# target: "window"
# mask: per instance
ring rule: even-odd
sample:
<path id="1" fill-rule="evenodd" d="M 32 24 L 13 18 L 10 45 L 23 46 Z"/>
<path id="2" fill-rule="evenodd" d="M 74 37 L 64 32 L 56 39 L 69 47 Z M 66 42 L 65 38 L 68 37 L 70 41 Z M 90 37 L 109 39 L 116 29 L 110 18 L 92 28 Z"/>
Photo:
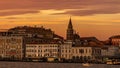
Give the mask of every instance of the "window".
<path id="1" fill-rule="evenodd" d="M 64 57 L 64 55 L 61 56 Z"/>
<path id="2" fill-rule="evenodd" d="M 76 52 L 77 54 L 77 50 L 76 48 Z"/>
<path id="3" fill-rule="evenodd" d="M 64 52 L 64 50 L 61 51 Z"/>
<path id="4" fill-rule="evenodd" d="M 67 49 L 66 52 L 67 54 Z"/>
<path id="5" fill-rule="evenodd" d="M 89 53 L 91 53 L 91 50 L 89 48 Z"/>
<path id="6" fill-rule="evenodd" d="M 40 52 L 40 50 L 37 51 Z"/>
<path id="7" fill-rule="evenodd" d="M 87 54 L 87 50 L 86 48 L 86 52 Z"/>
<path id="8" fill-rule="evenodd" d="M 58 48 L 58 53 L 60 51 Z"/>
<path id="9" fill-rule="evenodd" d="M 64 56 L 67 57 L 67 54 Z"/>
<path id="10" fill-rule="evenodd" d="M 83 49 L 79 49 L 79 53 L 84 53 L 84 50 Z"/>
<path id="11" fill-rule="evenodd" d="M 69 54 L 71 52 L 69 49 Z"/>
<path id="12" fill-rule="evenodd" d="M 74 54 L 74 49 L 72 51 Z"/>

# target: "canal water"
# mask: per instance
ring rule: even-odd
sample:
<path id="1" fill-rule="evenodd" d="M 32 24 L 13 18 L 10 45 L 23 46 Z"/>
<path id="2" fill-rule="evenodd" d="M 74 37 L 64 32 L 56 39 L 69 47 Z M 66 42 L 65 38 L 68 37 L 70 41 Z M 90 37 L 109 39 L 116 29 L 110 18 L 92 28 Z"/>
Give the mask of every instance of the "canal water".
<path id="1" fill-rule="evenodd" d="M 36 63 L 32 62 L 0 62 L 0 68 L 120 68 L 120 65 L 113 65 L 99 64 L 93 64 L 90 66 L 83 66 L 82 64 L 76 63 L 44 63 L 34 62 Z"/>

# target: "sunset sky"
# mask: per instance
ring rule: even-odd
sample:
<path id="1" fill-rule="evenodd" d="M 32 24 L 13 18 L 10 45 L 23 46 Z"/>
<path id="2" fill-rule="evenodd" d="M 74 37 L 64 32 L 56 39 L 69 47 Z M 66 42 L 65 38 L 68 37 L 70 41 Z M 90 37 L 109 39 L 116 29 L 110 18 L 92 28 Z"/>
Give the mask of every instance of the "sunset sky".
<path id="1" fill-rule="evenodd" d="M 1 0 L 0 3 L 0 29 L 8 29 L 15 26 L 20 26 L 24 25 L 35 26 L 33 25 L 42 26 L 42 25 L 46 28 L 51 28 L 55 33 L 65 37 L 66 33 L 67 26 L 70 16 L 72 19 L 73 25 L 75 30 L 79 33 L 81 37 L 90 36 L 95 36 L 99 39 L 101 40 L 105 40 L 111 36 L 114 35 L 119 35 L 120 33 L 120 0 Z"/>

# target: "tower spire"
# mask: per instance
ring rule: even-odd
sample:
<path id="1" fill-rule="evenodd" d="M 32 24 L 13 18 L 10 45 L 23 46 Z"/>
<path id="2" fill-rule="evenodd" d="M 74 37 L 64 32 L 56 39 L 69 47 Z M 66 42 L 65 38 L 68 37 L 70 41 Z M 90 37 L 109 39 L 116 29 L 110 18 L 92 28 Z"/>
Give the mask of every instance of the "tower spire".
<path id="1" fill-rule="evenodd" d="M 68 27 L 69 29 L 73 29 L 73 27 L 71 18 L 70 16 Z"/>
<path id="2" fill-rule="evenodd" d="M 74 33 L 72 22 L 71 17 L 70 17 L 68 26 L 67 30 L 67 34 L 66 38 L 67 40 L 71 40 L 72 42 L 73 38 L 73 31 Z"/>

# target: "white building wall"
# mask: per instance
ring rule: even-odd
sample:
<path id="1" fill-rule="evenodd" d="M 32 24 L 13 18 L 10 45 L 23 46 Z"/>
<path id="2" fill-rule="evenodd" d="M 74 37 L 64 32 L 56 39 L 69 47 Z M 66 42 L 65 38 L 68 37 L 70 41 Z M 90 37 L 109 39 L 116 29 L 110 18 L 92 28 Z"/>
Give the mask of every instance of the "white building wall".
<path id="1" fill-rule="evenodd" d="M 72 59 L 74 57 L 82 57 L 80 56 L 84 57 L 88 57 L 91 58 L 97 55 L 98 57 L 98 52 L 94 52 L 93 54 L 93 51 L 97 50 L 95 51 L 99 50 L 97 51 L 101 50 L 99 48 L 97 49 L 98 48 L 88 47 L 73 47 L 71 42 L 66 42 L 63 44 L 27 44 L 26 47 L 26 57 L 31 58 L 37 58 L 48 57 L 52 57 L 64 59 Z M 83 50 L 83 53 L 80 52 L 80 50 Z"/>
<path id="2" fill-rule="evenodd" d="M 32 58 L 36 58 L 49 57 L 53 57 L 58 58 L 59 56 L 60 51 L 59 53 L 59 46 L 61 45 L 57 44 L 27 44 L 26 47 L 26 57 Z"/>
<path id="3" fill-rule="evenodd" d="M 59 54 L 61 54 L 61 58 L 67 59 L 71 59 L 72 57 L 72 44 L 70 43 L 64 43 L 66 44 L 62 44 L 60 49 L 61 53 Z"/>
<path id="4" fill-rule="evenodd" d="M 72 56 L 80 56 L 78 57 L 83 56 L 83 57 L 86 56 L 90 56 L 91 58 L 92 54 L 92 47 L 72 47 L 72 53 L 73 51 Z M 82 49 L 82 53 L 81 51 Z"/>

